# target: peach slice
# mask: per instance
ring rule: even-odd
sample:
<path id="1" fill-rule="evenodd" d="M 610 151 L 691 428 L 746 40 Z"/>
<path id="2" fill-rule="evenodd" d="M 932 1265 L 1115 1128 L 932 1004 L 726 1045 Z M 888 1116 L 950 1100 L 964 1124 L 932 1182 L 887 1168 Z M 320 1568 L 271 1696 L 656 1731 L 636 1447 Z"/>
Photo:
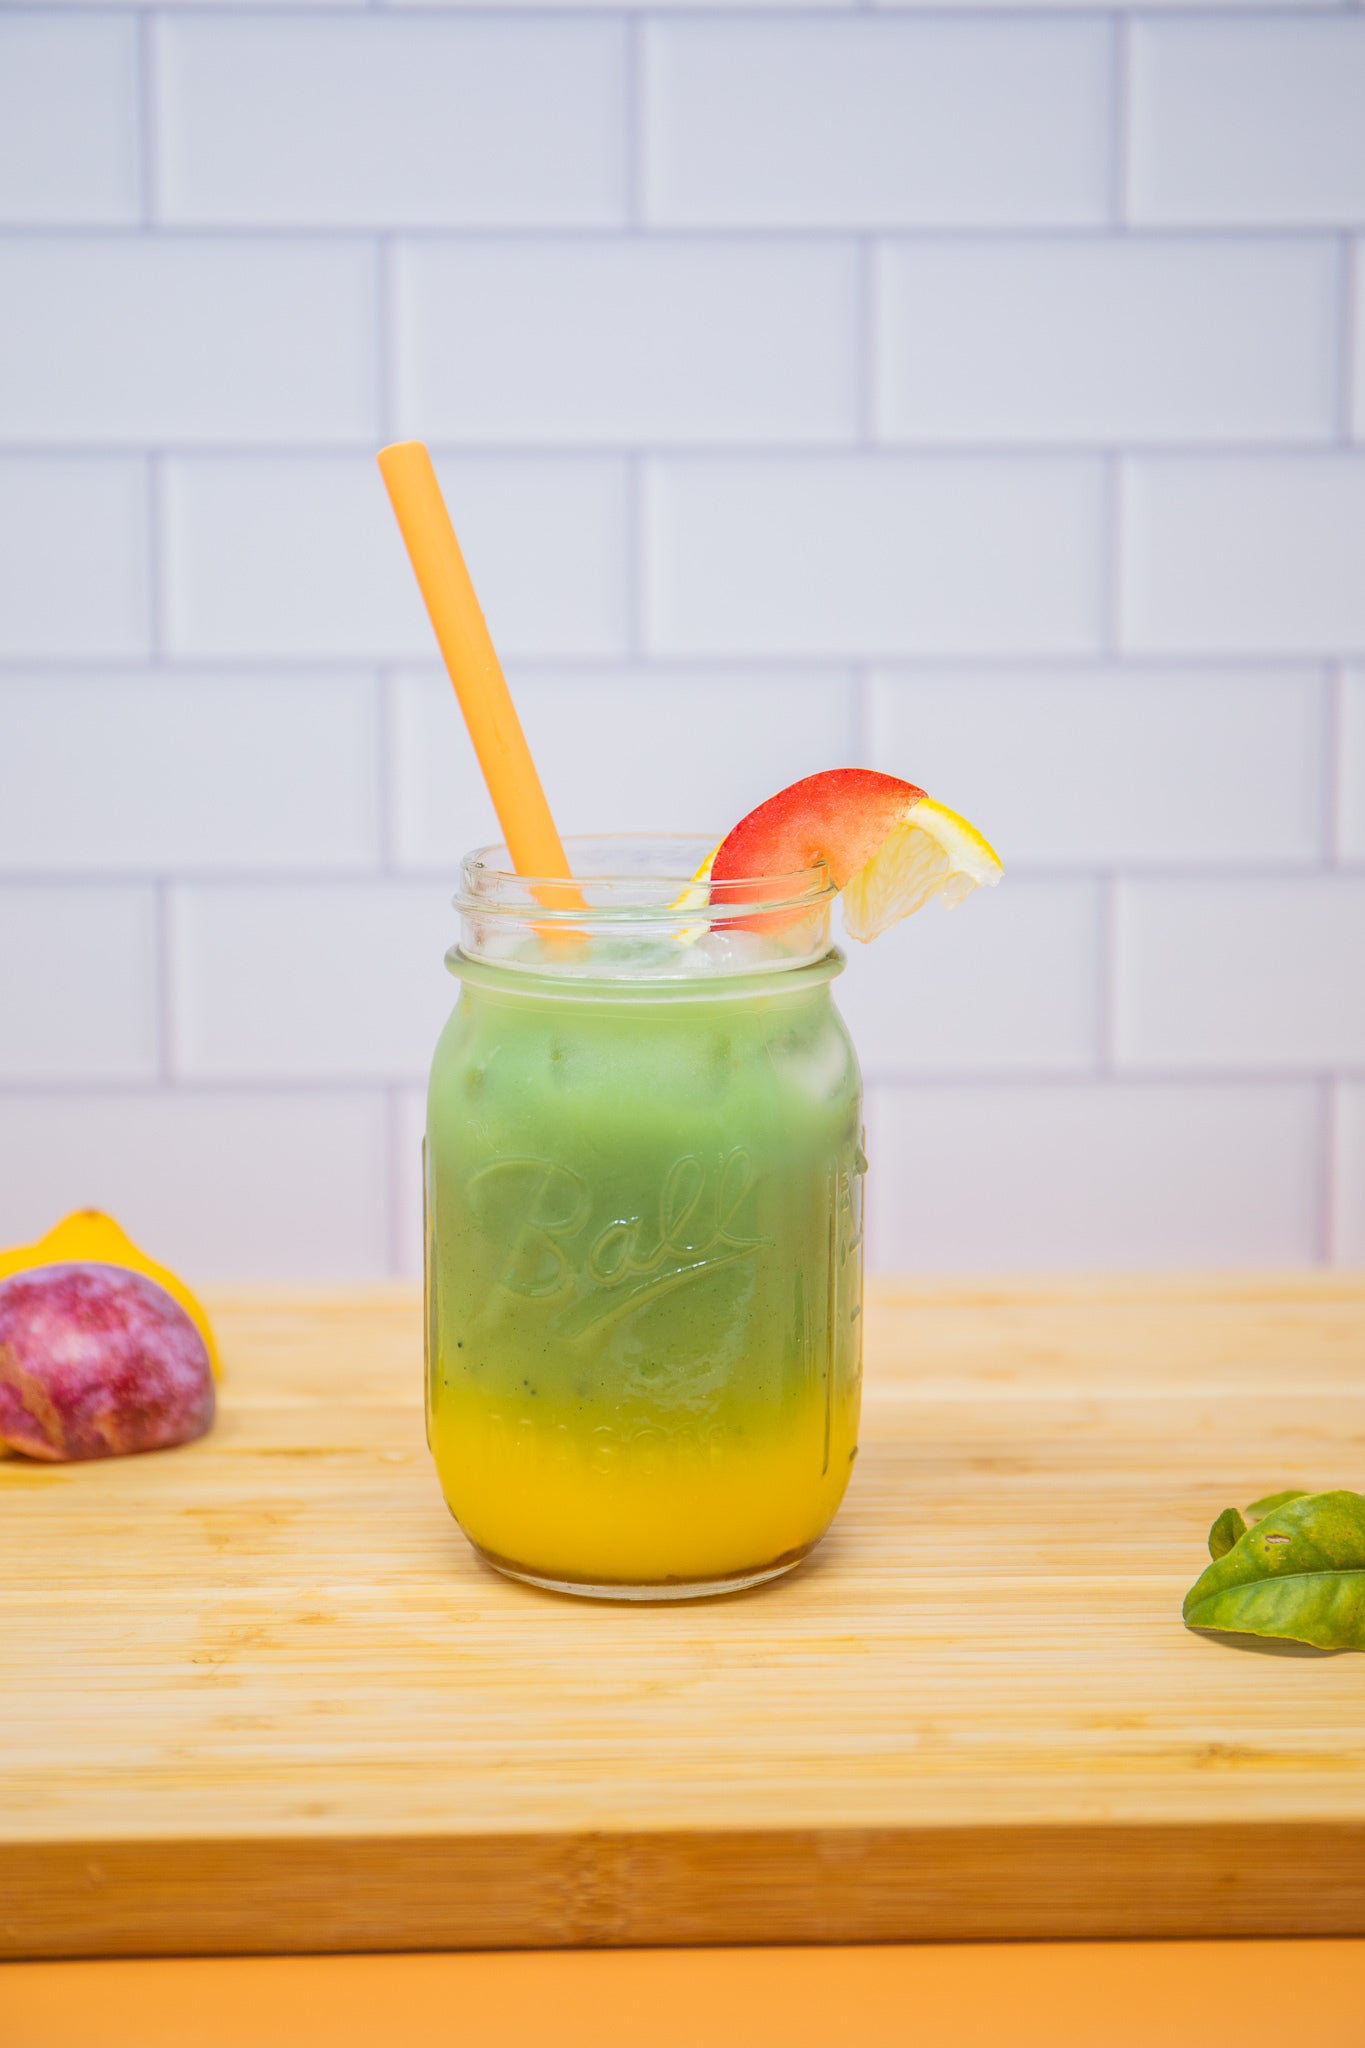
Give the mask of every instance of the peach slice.
<path id="1" fill-rule="evenodd" d="M 837 891 L 873 857 L 891 832 L 927 794 L 918 786 L 875 770 L 837 769 L 806 776 L 759 805 L 735 826 L 720 846 L 712 862 L 711 878 L 716 881 L 790 875 L 824 864 Z"/>
<path id="2" fill-rule="evenodd" d="M 837 769 L 808 776 L 781 791 L 743 818 L 719 847 L 709 870 L 713 883 L 786 876 L 823 864 L 844 900 L 845 926 L 850 936 L 866 942 L 937 896 L 951 908 L 979 885 L 994 886 L 1003 871 L 999 857 L 975 828 L 913 784 L 871 769 Z"/>

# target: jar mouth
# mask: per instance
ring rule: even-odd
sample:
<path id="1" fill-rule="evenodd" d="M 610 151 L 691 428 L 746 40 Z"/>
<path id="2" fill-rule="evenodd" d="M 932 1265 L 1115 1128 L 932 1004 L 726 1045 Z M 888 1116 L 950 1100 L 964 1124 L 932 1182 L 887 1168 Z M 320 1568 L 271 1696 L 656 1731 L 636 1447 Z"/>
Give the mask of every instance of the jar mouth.
<path id="1" fill-rule="evenodd" d="M 453 902 L 461 918 L 461 951 L 466 957 L 560 974 L 677 979 L 767 971 L 775 967 L 808 965 L 829 950 L 829 907 L 837 891 L 823 862 L 788 874 L 712 881 L 698 879 L 718 843 L 706 834 L 570 835 L 564 842 L 573 878 L 524 876 L 515 872 L 505 844 L 476 848 L 461 863 L 461 887 Z"/>
<path id="2" fill-rule="evenodd" d="M 788 874 L 698 882 L 697 876 L 719 845 L 710 835 L 619 834 L 615 835 L 569 835 L 563 840 L 573 878 L 524 876 L 516 872 L 506 845 L 492 844 L 473 850 L 461 861 L 461 889 L 455 907 L 509 907 L 518 903 L 555 915 L 583 917 L 585 895 L 590 917 L 628 920 L 640 914 L 674 907 L 686 890 L 705 889 L 718 914 L 738 915 L 744 906 L 785 907 L 831 900 L 836 892 L 823 862 Z"/>

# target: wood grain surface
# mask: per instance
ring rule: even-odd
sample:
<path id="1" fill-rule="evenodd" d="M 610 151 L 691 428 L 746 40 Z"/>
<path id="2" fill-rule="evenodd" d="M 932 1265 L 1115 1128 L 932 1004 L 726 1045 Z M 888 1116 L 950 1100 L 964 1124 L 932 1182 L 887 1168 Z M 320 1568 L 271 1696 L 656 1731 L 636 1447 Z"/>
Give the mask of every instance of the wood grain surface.
<path id="1" fill-rule="evenodd" d="M 505 1582 L 478 1564 L 444 1510 L 422 1437 L 419 1307 L 408 1298 L 212 1302 L 227 1374 L 215 1433 L 189 1449 L 79 1468 L 0 1463 L 0 1954 L 31 1956 L 358 1949 L 1087 1936 L 1365 1933 L 1365 1657 L 1244 1646 L 1188 1634 L 1178 1614 L 1216 1512 L 1280 1486 L 1365 1485 L 1365 1279 L 1038 1287 L 884 1287 L 870 1299 L 863 1450 L 841 1519 L 814 1558 L 791 1578 L 725 1602 L 626 1608 L 570 1601 Z"/>

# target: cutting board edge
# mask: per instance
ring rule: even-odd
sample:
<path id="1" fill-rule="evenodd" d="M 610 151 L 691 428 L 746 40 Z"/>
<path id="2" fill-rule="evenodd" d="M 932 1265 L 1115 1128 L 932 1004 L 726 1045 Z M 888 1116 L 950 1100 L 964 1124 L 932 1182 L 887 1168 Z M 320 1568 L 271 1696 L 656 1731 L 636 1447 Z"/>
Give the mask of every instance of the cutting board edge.
<path id="1" fill-rule="evenodd" d="M 422 1836 L 0 1846 L 0 1960 L 163 1955 L 1000 1940 L 1365 1935 L 1365 1822 L 1287 1822 L 1169 1825 L 1103 1824 L 900 1829 Z"/>

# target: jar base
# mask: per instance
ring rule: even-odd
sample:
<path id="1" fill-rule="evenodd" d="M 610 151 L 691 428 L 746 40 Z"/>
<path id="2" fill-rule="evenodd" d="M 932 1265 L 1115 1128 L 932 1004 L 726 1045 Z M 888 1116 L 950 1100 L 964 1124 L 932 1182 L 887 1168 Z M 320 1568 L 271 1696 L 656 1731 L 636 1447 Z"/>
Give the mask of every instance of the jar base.
<path id="1" fill-rule="evenodd" d="M 473 1544 L 477 1556 L 502 1575 L 544 1591 L 598 1601 L 653 1603 L 706 1599 L 742 1592 L 790 1573 L 804 1560 L 814 1546 L 809 1544 L 766 1565 L 751 1570 L 707 1580 L 671 1579 L 653 1583 L 604 1582 L 598 1583 L 558 1578 L 528 1569 Z"/>

